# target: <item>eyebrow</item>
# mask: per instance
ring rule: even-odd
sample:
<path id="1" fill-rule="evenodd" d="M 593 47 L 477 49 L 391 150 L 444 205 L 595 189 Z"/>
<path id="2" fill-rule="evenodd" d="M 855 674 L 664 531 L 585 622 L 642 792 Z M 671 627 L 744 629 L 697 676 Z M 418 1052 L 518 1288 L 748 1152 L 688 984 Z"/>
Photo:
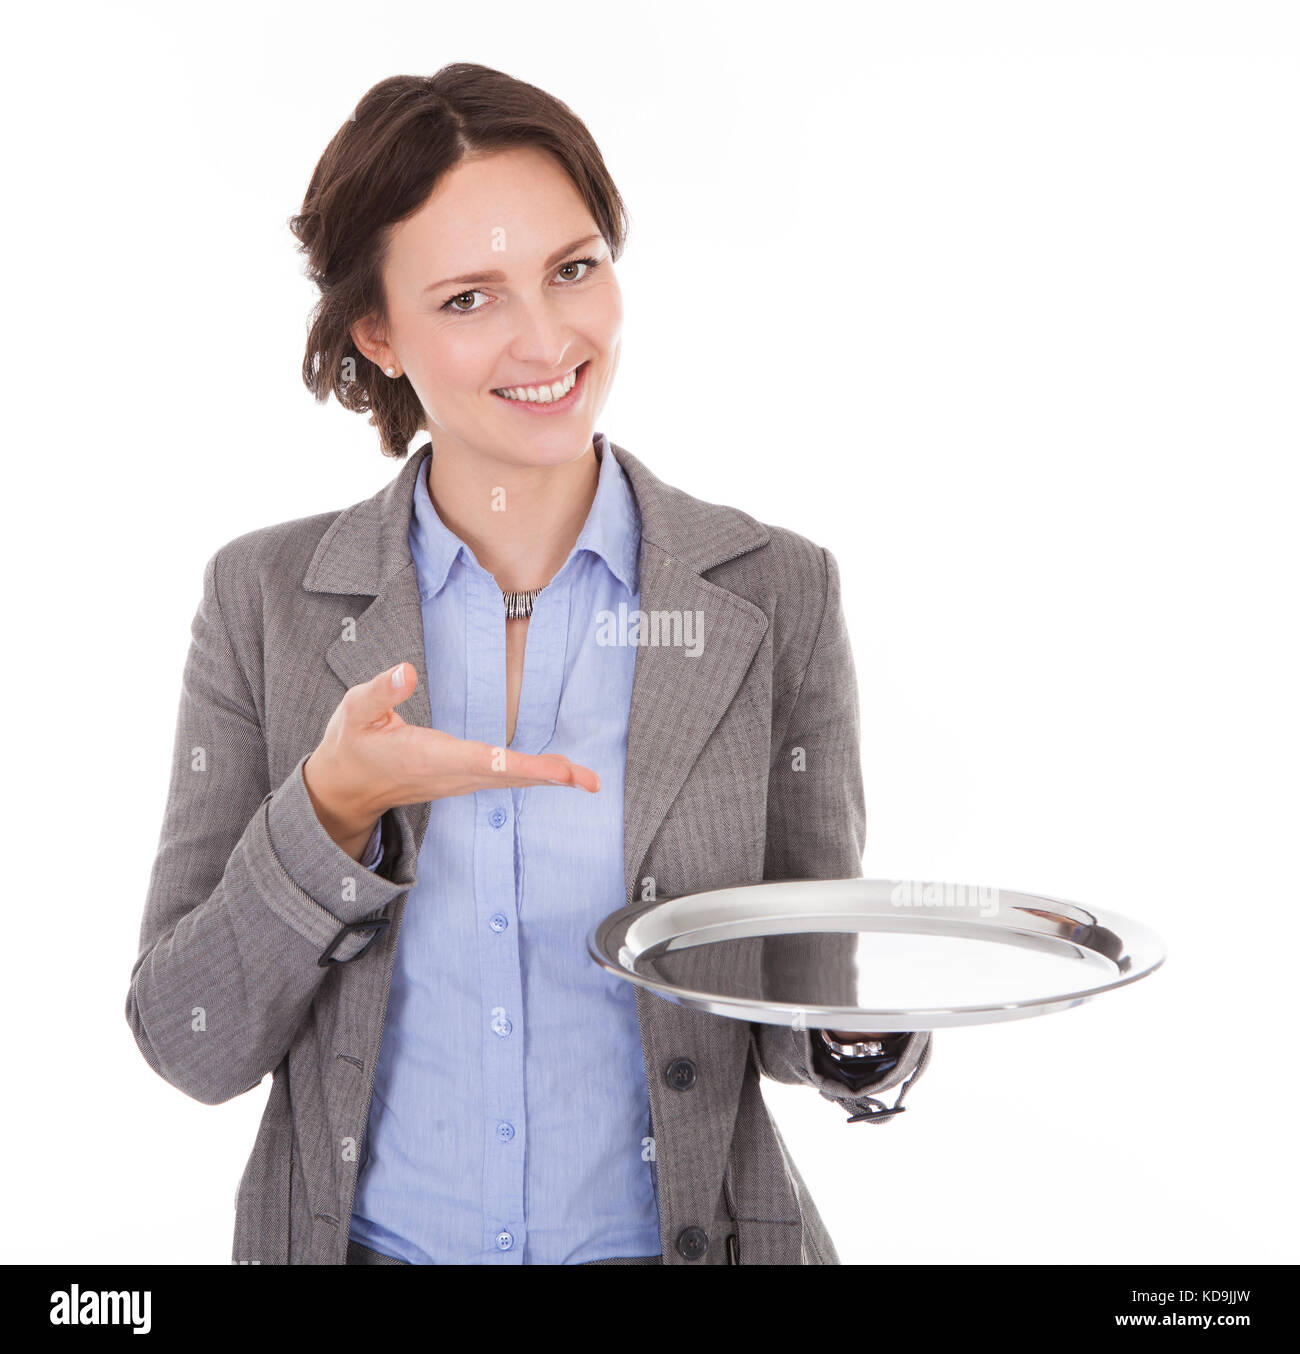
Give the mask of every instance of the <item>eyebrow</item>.
<path id="1" fill-rule="evenodd" d="M 449 278 L 428 285 L 424 290 L 425 294 L 456 284 L 499 283 L 507 280 L 505 274 L 497 270 L 480 272 Z M 602 238 L 599 234 L 582 237 L 564 246 L 549 257 L 544 266 L 548 269 L 556 265 L 572 252 L 583 245 Z"/>

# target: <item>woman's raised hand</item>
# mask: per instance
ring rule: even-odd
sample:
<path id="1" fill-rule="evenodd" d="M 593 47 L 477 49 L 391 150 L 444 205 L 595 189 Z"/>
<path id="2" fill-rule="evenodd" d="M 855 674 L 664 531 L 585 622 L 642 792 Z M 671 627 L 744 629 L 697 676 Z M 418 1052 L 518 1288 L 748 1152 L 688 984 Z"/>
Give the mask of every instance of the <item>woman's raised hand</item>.
<path id="1" fill-rule="evenodd" d="M 346 853 L 359 860 L 376 821 L 391 807 L 508 786 L 562 785 L 595 793 L 601 787 L 597 773 L 558 754 L 531 755 L 480 742 L 459 739 L 441 731 L 406 723 L 395 709 L 413 694 L 418 679 L 413 664 L 404 663 L 348 690 L 333 713 L 321 741 L 303 766 L 304 780 L 321 825 Z"/>

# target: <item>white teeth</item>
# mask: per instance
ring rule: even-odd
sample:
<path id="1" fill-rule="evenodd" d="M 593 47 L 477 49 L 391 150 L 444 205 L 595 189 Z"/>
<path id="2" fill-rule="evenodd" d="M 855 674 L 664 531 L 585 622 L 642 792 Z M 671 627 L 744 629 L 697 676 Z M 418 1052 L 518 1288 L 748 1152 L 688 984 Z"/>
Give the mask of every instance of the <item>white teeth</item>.
<path id="1" fill-rule="evenodd" d="M 528 402 L 548 403 L 561 399 L 573 388 L 577 378 L 577 367 L 565 377 L 549 386 L 535 387 L 517 387 L 493 391 L 507 398 Z"/>

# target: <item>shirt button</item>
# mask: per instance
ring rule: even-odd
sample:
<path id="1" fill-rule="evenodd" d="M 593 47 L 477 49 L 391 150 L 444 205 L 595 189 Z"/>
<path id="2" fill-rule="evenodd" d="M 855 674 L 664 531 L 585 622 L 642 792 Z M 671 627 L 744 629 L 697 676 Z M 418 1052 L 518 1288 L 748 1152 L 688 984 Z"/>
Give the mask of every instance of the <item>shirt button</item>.
<path id="1" fill-rule="evenodd" d="M 507 819 L 505 811 L 498 807 L 493 810 L 490 815 L 489 820 L 491 824 L 495 829 L 499 829 L 503 826 Z"/>
<path id="2" fill-rule="evenodd" d="M 499 1250 L 504 1251 L 510 1250 L 513 1246 L 514 1242 L 514 1238 L 510 1232 L 506 1230 L 502 1230 L 497 1235 L 495 1239 L 496 1245 Z"/>
<path id="3" fill-rule="evenodd" d="M 508 926 L 508 918 L 503 914 L 498 912 L 493 914 L 489 919 L 489 925 L 495 932 L 499 933 L 505 930 Z"/>
<path id="4" fill-rule="evenodd" d="M 511 1032 L 513 1027 L 511 1022 L 508 1017 L 502 1015 L 494 1018 L 491 1027 L 496 1034 L 503 1038 L 508 1036 Z"/>
<path id="5" fill-rule="evenodd" d="M 515 1131 L 512 1124 L 506 1121 L 502 1121 L 497 1128 L 497 1135 L 500 1141 L 505 1142 L 512 1141 Z"/>

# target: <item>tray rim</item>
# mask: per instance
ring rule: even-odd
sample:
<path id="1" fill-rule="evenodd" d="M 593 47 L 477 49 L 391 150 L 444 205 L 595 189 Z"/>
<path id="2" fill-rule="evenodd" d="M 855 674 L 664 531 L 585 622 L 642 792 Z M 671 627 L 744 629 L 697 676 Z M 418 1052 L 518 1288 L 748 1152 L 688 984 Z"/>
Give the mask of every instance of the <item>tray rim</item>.
<path id="1" fill-rule="evenodd" d="M 607 955 L 609 933 L 669 904 L 745 891 L 800 884 L 937 885 L 975 889 L 993 886 L 957 885 L 952 881 L 851 877 L 836 878 L 807 877 L 755 881 L 625 905 L 590 927 L 587 937 L 588 954 L 603 970 L 672 1002 L 740 1020 L 793 1028 L 828 1028 L 882 1032 L 928 1030 L 1022 1019 L 1072 1008 L 1099 995 L 1130 985 L 1158 971 L 1168 956 L 1164 941 L 1153 929 L 1126 914 L 1051 895 L 996 887 L 997 894 L 1061 905 L 1082 912 L 1123 941 L 1124 953 L 1138 957 L 1133 971 L 1092 986 L 1049 996 L 1004 1002 L 902 1009 L 794 1005 L 694 991 L 634 972 Z M 993 930 L 1000 924 L 982 919 Z"/>

